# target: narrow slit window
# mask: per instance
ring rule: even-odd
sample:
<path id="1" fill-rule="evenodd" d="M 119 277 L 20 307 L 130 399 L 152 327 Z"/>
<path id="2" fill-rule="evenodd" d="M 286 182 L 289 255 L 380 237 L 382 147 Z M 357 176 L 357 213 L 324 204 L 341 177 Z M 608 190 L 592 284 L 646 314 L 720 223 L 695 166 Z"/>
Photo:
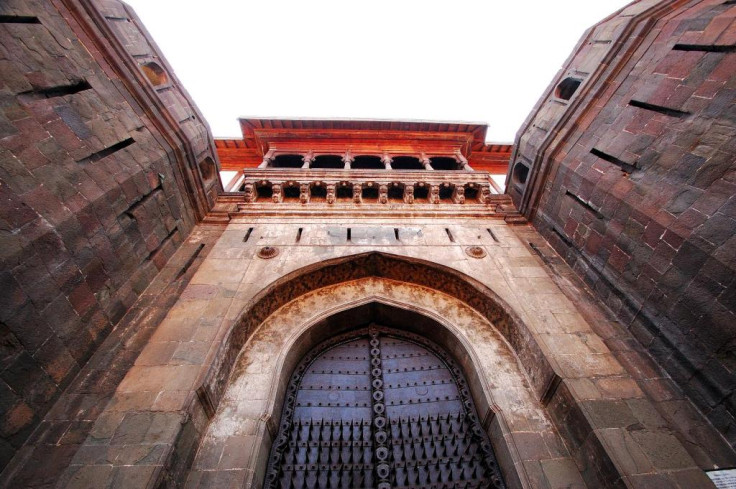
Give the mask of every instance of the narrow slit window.
<path id="1" fill-rule="evenodd" d="M 576 202 L 586 209 L 593 213 L 596 218 L 600 219 L 604 217 L 602 213 L 597 209 L 577 195 L 573 193 L 568 190 L 564 193 L 571 198 Z"/>
<path id="2" fill-rule="evenodd" d="M 626 162 L 606 153 L 595 148 L 592 148 L 589 152 L 599 158 L 609 162 L 621 168 L 624 172 L 628 173 L 632 173 L 636 169 L 635 165 Z"/>
<path id="3" fill-rule="evenodd" d="M 736 45 L 709 45 L 687 44 L 675 44 L 672 49 L 680 51 L 695 51 L 710 52 L 727 53 L 731 53 L 736 52 Z"/>
<path id="4" fill-rule="evenodd" d="M 135 142 L 133 138 L 127 138 L 127 139 L 94 153 L 78 161 L 79 164 L 85 164 L 92 163 L 98 161 L 119 151 L 131 145 Z"/>
<path id="5" fill-rule="evenodd" d="M 454 243 L 455 241 L 454 237 L 449 228 L 445 228 L 446 233 L 450 241 Z"/>
<path id="6" fill-rule="evenodd" d="M 30 99 L 30 100 L 59 97 L 76 94 L 83 91 L 92 89 L 91 85 L 85 80 L 80 80 L 74 83 L 66 85 L 61 85 L 45 88 L 40 88 L 27 91 L 18 94 L 21 99 Z"/>
<path id="7" fill-rule="evenodd" d="M 243 242 L 248 242 L 249 239 L 254 229 L 253 227 L 250 227 L 246 233 L 243 239 Z"/>
<path id="8" fill-rule="evenodd" d="M 488 233 L 492 238 L 495 242 L 499 242 L 499 240 L 497 237 L 490 228 L 487 228 L 487 231 Z"/>
<path id="9" fill-rule="evenodd" d="M 631 99 L 629 103 L 631 106 L 648 110 L 663 114 L 668 116 L 677 117 L 683 117 L 689 115 L 689 112 L 682 111 L 666 107 L 639 101 Z"/>
<path id="10" fill-rule="evenodd" d="M 299 243 L 301 239 L 303 230 L 303 228 L 298 228 L 297 234 L 296 237 L 296 242 Z"/>
<path id="11" fill-rule="evenodd" d="M 4 15 L 0 15 L 0 23 L 5 23 L 28 24 L 41 24 L 40 20 L 36 17 L 32 16 L 22 16 Z"/>

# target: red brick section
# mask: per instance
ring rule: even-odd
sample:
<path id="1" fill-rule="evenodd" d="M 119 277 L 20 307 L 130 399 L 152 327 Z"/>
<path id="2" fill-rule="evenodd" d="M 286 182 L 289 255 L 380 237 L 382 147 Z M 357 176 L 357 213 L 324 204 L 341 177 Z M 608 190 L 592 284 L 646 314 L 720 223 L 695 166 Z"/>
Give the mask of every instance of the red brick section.
<path id="1" fill-rule="evenodd" d="M 521 210 L 684 391 L 732 446 L 736 446 L 736 106 L 736 4 L 722 0 L 697 2 L 667 1 L 649 8 L 638 2 L 589 31 L 520 132 L 512 165 L 522 164 L 532 169 L 524 183 L 510 168 L 509 192 Z M 554 96 L 554 89 L 565 76 L 583 80 L 579 89 L 568 101 Z"/>
<path id="2" fill-rule="evenodd" d="M 209 156 L 216 160 L 206 126 L 171 72 L 159 86 L 148 80 L 139 65 L 153 60 L 168 69 L 134 16 L 117 2 L 108 2 L 88 16 L 85 1 L 60 3 L 10 0 L 0 3 L 0 42 L 3 54 L 0 85 L 3 101 L 0 119 L 0 335 L 2 342 L 0 373 L 0 470 L 8 463 L 70 381 L 80 372 L 95 350 L 146 289 L 212 203 L 219 186 L 216 179 L 205 180 L 199 173 L 199 163 Z M 53 434 L 62 444 L 79 442 L 73 430 Z"/>

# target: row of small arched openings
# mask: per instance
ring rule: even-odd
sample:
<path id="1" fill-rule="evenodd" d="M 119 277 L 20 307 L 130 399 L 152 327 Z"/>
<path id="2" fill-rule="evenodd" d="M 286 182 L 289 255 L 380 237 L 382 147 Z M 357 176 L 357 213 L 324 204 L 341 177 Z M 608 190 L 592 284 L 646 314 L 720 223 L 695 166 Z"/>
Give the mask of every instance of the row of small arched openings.
<path id="1" fill-rule="evenodd" d="M 353 184 L 346 182 L 342 182 L 335 185 L 335 196 L 337 202 L 351 202 L 354 196 Z M 284 183 L 282 188 L 283 202 L 295 201 L 299 201 L 301 189 L 299 183 L 295 182 Z M 389 202 L 400 202 L 404 201 L 405 185 L 397 182 L 388 184 L 387 194 Z M 363 184 L 361 190 L 361 199 L 368 202 L 379 200 L 379 183 Z M 319 182 L 310 183 L 310 197 L 312 201 L 326 200 L 327 194 L 326 184 Z M 413 188 L 414 201 L 418 203 L 429 202 L 429 185 L 415 184 Z M 257 200 L 270 200 L 273 194 L 273 190 L 270 184 L 259 183 L 255 185 Z M 453 193 L 456 186 L 450 183 L 439 184 L 439 200 L 448 202 L 452 201 Z M 467 183 L 464 187 L 464 195 L 466 199 L 472 201 L 479 198 L 479 186 Z M 245 189 L 241 187 L 241 191 Z"/>
<path id="2" fill-rule="evenodd" d="M 380 170 L 387 168 L 381 157 L 369 155 L 354 156 L 350 165 L 350 169 Z M 342 155 L 318 155 L 308 166 L 313 169 L 345 169 L 345 162 Z M 305 164 L 302 155 L 294 154 L 276 155 L 269 163 L 269 167 L 278 168 L 300 168 Z M 425 166 L 419 158 L 410 156 L 393 156 L 391 163 L 391 168 L 397 170 L 424 170 Z M 458 161 L 451 157 L 430 157 L 430 164 L 434 170 L 458 170 L 462 168 Z"/>

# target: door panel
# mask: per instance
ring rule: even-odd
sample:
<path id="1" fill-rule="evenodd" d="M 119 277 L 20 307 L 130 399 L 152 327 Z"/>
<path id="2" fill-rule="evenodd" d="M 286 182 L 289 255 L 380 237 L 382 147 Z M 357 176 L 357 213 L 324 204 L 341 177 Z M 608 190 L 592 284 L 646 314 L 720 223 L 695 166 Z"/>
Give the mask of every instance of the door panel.
<path id="1" fill-rule="evenodd" d="M 447 353 L 421 337 L 377 326 L 373 326 L 328 340 L 305 356 L 295 371 L 287 391 L 280 429 L 273 446 L 265 483 L 266 488 L 320 489 L 337 488 L 351 489 L 426 488 L 439 489 L 504 487 L 489 441 L 480 424 L 462 374 Z"/>

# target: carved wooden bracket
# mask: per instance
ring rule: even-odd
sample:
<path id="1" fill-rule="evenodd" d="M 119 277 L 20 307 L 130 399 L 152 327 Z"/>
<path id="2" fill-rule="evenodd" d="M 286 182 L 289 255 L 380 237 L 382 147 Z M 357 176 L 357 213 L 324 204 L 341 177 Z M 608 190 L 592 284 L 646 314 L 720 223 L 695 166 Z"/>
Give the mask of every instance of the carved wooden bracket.
<path id="1" fill-rule="evenodd" d="M 281 184 L 273 184 L 272 187 L 272 201 L 275 203 L 280 203 L 283 201 L 282 186 Z"/>
<path id="2" fill-rule="evenodd" d="M 300 195 L 299 199 L 302 204 L 306 204 L 309 203 L 310 199 L 310 185 L 307 183 L 304 183 L 300 184 Z"/>
<path id="3" fill-rule="evenodd" d="M 405 203 L 409 204 L 413 204 L 415 199 L 414 198 L 414 186 L 412 185 L 405 185 L 404 190 L 403 199 Z"/>

